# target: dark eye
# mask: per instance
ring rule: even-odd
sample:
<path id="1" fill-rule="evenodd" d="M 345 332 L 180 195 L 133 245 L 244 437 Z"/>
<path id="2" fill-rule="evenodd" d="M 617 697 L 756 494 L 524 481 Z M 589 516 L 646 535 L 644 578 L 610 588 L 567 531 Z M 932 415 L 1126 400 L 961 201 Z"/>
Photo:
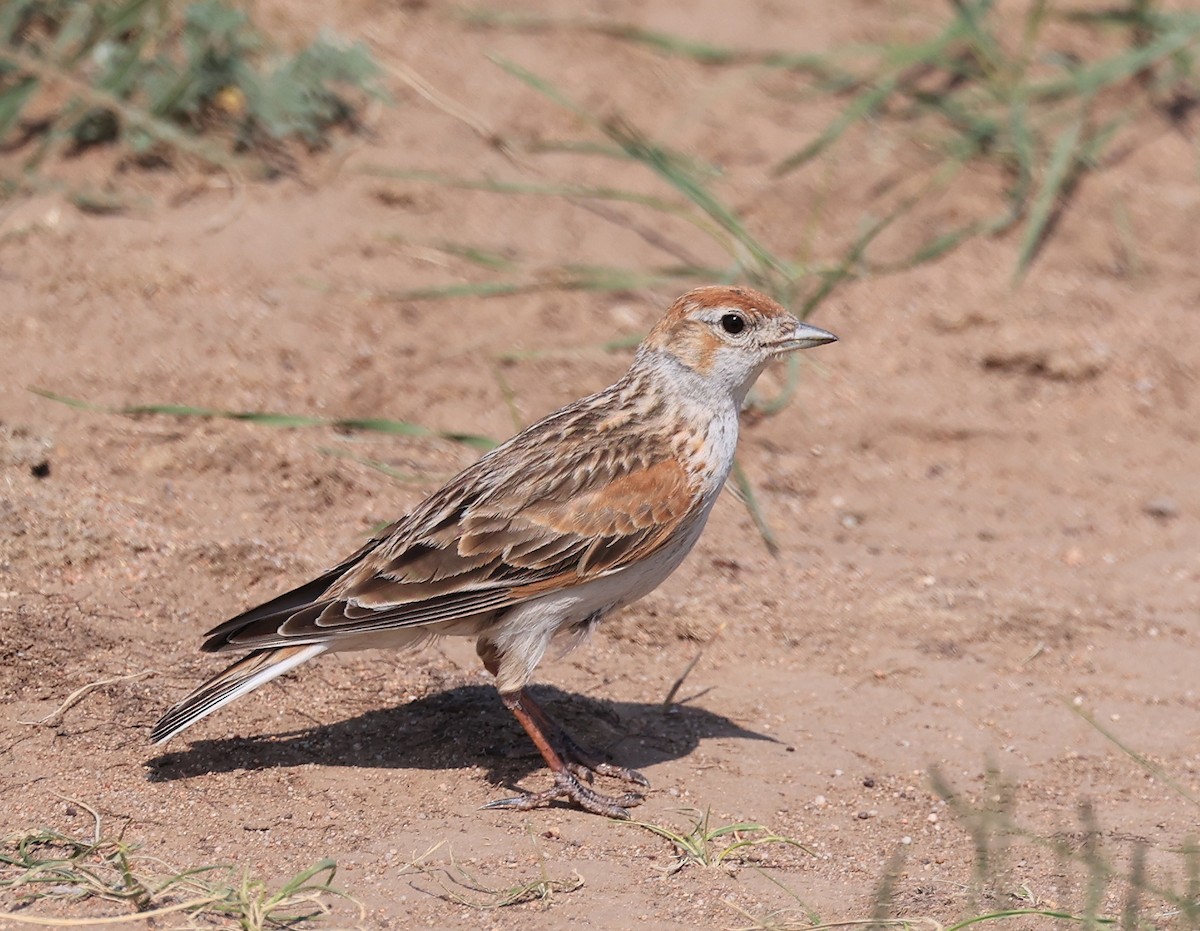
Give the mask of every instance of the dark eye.
<path id="1" fill-rule="evenodd" d="M 744 317 L 736 313 L 727 313 L 722 316 L 720 320 L 721 327 L 726 333 L 733 334 L 737 334 L 743 331 L 746 325 Z"/>

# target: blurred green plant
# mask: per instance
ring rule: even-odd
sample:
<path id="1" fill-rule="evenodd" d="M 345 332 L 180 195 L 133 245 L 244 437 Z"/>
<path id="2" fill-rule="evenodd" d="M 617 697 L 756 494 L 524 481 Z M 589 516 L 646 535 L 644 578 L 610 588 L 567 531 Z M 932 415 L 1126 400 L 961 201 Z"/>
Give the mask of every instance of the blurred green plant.
<path id="1" fill-rule="evenodd" d="M 998 8 L 994 0 L 950 0 L 948 22 L 930 38 L 835 48 L 822 55 L 715 46 L 607 19 L 474 9 L 463 15 L 476 26 L 523 31 L 568 30 L 596 34 L 711 67 L 736 67 L 789 76 L 800 85 L 784 94 L 796 100 L 834 97 L 843 101 L 836 116 L 795 151 L 777 157 L 769 177 L 777 182 L 824 157 L 861 127 L 890 125 L 931 155 L 926 160 L 929 185 L 897 208 L 873 210 L 859 228 L 866 231 L 840 261 L 827 268 L 779 260 L 705 189 L 706 180 L 682 157 L 654 145 L 618 120 L 604 123 L 579 109 L 549 83 L 509 64 L 501 66 L 609 136 L 609 146 L 569 144 L 571 151 L 641 160 L 686 197 L 739 252 L 739 275 L 783 298 L 796 290 L 799 275 L 817 272 L 822 288 L 802 299 L 809 310 L 845 277 L 891 272 L 934 260 L 973 238 L 1020 230 L 1015 278 L 1023 277 L 1037 257 L 1083 179 L 1147 137 L 1127 131 L 1148 114 L 1175 126 L 1200 106 L 1196 60 L 1200 37 L 1200 12 L 1190 8 L 1167 9 L 1152 0 L 1127 0 L 1096 8 L 1061 9 L 1044 0 L 1032 0 L 1021 16 Z M 885 227 L 968 175 L 962 169 L 982 163 L 1000 168 L 1003 203 L 999 210 L 935 232 L 899 259 L 880 261 L 867 254 L 867 246 Z"/>
<path id="2" fill-rule="evenodd" d="M 62 395 L 41 388 L 30 387 L 31 392 L 47 399 L 79 409 L 130 417 L 153 415 L 183 418 L 232 420 L 282 428 L 323 427 L 345 432 L 366 431 L 442 439 L 486 451 L 496 446 L 497 442 L 487 437 L 468 433 L 448 431 L 436 431 L 419 424 L 380 418 L 330 418 L 261 411 L 233 411 L 174 404 L 143 404 L 118 407 L 109 407 Z"/>
<path id="3" fill-rule="evenodd" d="M 10 150 L 29 150 L 24 169 L 32 170 L 56 147 L 79 148 L 118 141 L 140 156 L 177 149 L 217 164 L 230 165 L 229 152 L 254 153 L 269 163 L 283 142 L 296 138 L 311 148 L 325 144 L 331 126 L 354 126 L 356 114 L 367 97 L 383 95 L 376 81 L 378 68 L 365 48 L 323 35 L 291 57 L 275 52 L 243 11 L 224 0 L 200 0 L 184 5 L 166 0 L 9 0 L 0 7 L 0 145 Z M 198 137 L 217 131 L 229 141 L 217 146 Z"/>
<path id="4" fill-rule="evenodd" d="M 1111 156 L 1118 133 L 1147 111 L 1156 111 L 1173 121 L 1200 101 L 1195 65 L 1200 33 L 1200 14 L 1193 10 L 1160 11 L 1152 0 L 1135 0 L 1098 10 L 1052 10 L 1049 0 L 1033 0 L 1016 30 L 1011 17 L 999 13 L 993 0 L 953 0 L 951 22 L 931 41 L 878 47 L 876 63 L 863 71 L 849 91 L 853 95 L 841 114 L 809 144 L 777 162 L 772 175 L 785 176 L 832 147 L 853 125 L 874 118 L 914 122 L 930 116 L 937 120 L 931 137 L 943 160 L 955 166 L 981 160 L 997 164 L 1005 171 L 1005 209 L 997 216 L 962 227 L 956 242 L 982 232 L 994 233 L 1022 225 L 1016 275 L 1027 272 L 1081 179 Z M 1089 58 L 1063 49 L 1089 39 L 1104 50 Z M 1117 42 L 1106 41 L 1103 33 L 1116 34 Z"/>
<path id="5" fill-rule="evenodd" d="M 566 183 L 526 183 L 484 178 L 465 178 L 431 171 L 368 166 L 363 173 L 397 180 L 490 192 L 502 196 L 548 196 L 588 204 L 603 217 L 602 204 L 627 204 L 684 221 L 718 246 L 728 259 L 725 265 L 703 263 L 684 245 L 655 230 L 653 243 L 677 257 L 678 263 L 647 269 L 562 264 L 529 275 L 526 262 L 482 263 L 474 259 L 488 251 L 478 244 L 446 243 L 433 247 L 502 274 L 501 279 L 404 290 L 379 295 L 388 300 L 432 299 L 465 295 L 492 296 L 543 290 L 583 290 L 626 291 L 663 284 L 678 286 L 691 282 L 746 281 L 792 307 L 804 319 L 844 281 L 859 274 L 867 247 L 920 198 L 910 198 L 888 213 L 867 222 L 838 258 L 828 262 L 813 262 L 806 255 L 790 259 L 772 250 L 713 189 L 720 172 L 655 140 L 624 117 L 603 118 L 583 107 L 550 81 L 514 63 L 494 57 L 497 66 L 580 119 L 592 131 L 603 136 L 605 143 L 567 145 L 577 155 L 621 159 L 644 167 L 655 181 L 672 189 L 674 196 L 652 196 L 625 189 Z M 794 372 L 797 362 L 793 359 L 788 370 Z M 626 222 L 623 217 L 613 217 L 613 222 Z"/>

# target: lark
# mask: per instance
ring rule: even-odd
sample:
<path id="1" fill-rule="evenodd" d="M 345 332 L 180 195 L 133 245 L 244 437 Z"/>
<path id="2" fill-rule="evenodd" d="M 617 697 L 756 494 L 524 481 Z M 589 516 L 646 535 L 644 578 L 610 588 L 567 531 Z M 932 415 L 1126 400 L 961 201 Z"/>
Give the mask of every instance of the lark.
<path id="1" fill-rule="evenodd" d="M 836 336 L 799 320 L 768 296 L 743 288 L 711 285 L 680 296 L 641 344 L 630 369 L 615 384 L 558 410 L 489 452 L 343 561 L 317 578 L 221 624 L 207 634 L 203 651 L 247 653 L 168 710 L 151 731 L 153 741 L 163 742 L 242 695 L 324 653 L 367 648 L 411 649 L 436 636 L 470 636 L 504 703 L 530 737 L 554 776 L 546 790 L 493 801 L 484 807 L 528 810 L 562 799 L 586 811 L 621 819 L 644 798 L 635 790 L 609 797 L 594 789 L 598 775 L 648 787 L 642 774 L 609 762 L 579 746 L 535 701 L 526 687 L 552 641 L 578 642 L 606 615 L 650 593 L 677 568 L 695 544 L 733 465 L 739 430 L 739 413 L 749 389 L 770 361 L 787 353 L 832 342 Z"/>

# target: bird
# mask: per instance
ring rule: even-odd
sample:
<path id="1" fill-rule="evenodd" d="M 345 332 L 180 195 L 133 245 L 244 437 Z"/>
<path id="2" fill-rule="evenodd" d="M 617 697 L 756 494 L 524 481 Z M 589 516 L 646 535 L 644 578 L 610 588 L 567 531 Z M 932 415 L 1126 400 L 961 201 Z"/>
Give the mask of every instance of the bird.
<path id="1" fill-rule="evenodd" d="M 230 702 L 323 653 L 368 648 L 412 649 L 438 635 L 474 636 L 477 654 L 494 681 L 502 702 L 524 729 L 553 775 L 553 784 L 545 790 L 495 800 L 482 807 L 526 811 L 558 802 L 620 820 L 645 798 L 636 788 L 613 797 L 596 790 L 597 775 L 648 788 L 646 777 L 581 746 L 536 702 L 526 686 L 553 641 L 568 649 L 585 638 L 604 616 L 649 594 L 678 567 L 697 541 L 733 465 L 741 409 L 751 386 L 770 361 L 787 353 L 835 342 L 835 335 L 798 319 L 772 298 L 749 288 L 719 285 L 694 288 L 677 299 L 639 345 L 629 371 L 612 385 L 555 411 L 488 452 L 336 566 L 304 584 L 210 629 L 201 651 L 247 653 L 168 709 L 151 731 L 151 741 L 160 744 Z"/>

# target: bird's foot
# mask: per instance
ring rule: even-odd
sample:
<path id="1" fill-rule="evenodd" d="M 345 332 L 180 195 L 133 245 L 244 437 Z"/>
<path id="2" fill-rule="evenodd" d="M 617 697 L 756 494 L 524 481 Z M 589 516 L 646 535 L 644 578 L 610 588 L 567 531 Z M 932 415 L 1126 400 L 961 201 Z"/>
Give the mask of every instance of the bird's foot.
<path id="1" fill-rule="evenodd" d="M 627 808 L 641 804 L 644 796 L 634 793 L 628 793 L 618 797 L 605 796 L 586 786 L 572 771 L 555 771 L 555 786 L 538 793 L 528 793 L 509 798 L 495 800 L 482 806 L 483 809 L 508 809 L 527 811 L 546 806 L 557 799 L 566 799 L 585 811 L 625 821 L 630 818 Z M 637 775 L 645 782 L 644 778 L 630 770 L 624 771 Z"/>
<path id="2" fill-rule="evenodd" d="M 651 786 L 649 780 L 637 770 L 621 766 L 602 760 L 596 753 L 581 746 L 568 734 L 560 729 L 558 736 L 558 751 L 568 769 L 578 777 L 592 783 L 596 775 L 604 776 L 645 787 Z"/>

